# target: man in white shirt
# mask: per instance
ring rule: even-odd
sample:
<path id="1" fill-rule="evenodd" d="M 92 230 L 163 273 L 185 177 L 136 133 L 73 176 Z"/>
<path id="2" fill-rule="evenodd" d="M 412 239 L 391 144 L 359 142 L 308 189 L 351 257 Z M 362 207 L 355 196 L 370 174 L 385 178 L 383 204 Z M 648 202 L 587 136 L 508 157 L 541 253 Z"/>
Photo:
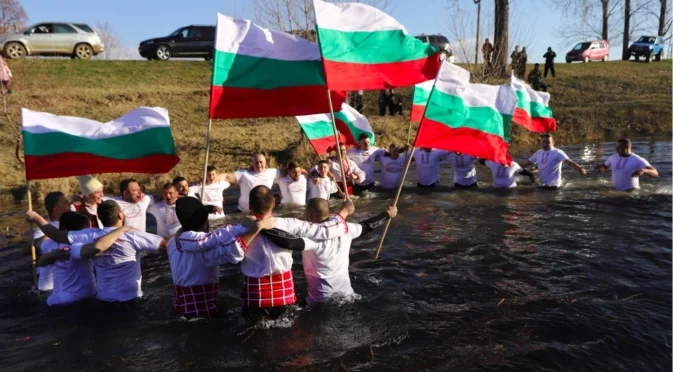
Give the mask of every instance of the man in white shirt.
<path id="1" fill-rule="evenodd" d="M 375 164 L 381 156 L 385 153 L 385 150 L 371 145 L 369 136 L 365 133 L 361 133 L 358 138 L 358 146 L 352 148 L 347 151 L 347 157 L 355 163 L 365 174 L 365 179 L 359 184 L 355 184 L 353 187 L 354 194 L 358 195 L 364 191 L 373 191 L 375 186 L 375 179 L 374 175 L 375 169 Z"/>
<path id="2" fill-rule="evenodd" d="M 528 176 L 532 184 L 535 179 L 534 175 L 530 172 L 522 168 L 518 163 L 514 162 L 509 166 L 504 165 L 488 160 L 484 161 L 480 160 L 484 165 L 491 169 L 494 185 L 497 188 L 512 188 L 517 187 L 516 178 L 518 174 Z"/>
<path id="3" fill-rule="evenodd" d="M 356 163 L 344 155 L 348 152 L 345 144 L 341 143 L 340 146 L 342 156 L 343 164 L 339 164 L 339 159 L 337 154 L 336 154 L 330 158 L 330 170 L 339 189 L 343 194 L 347 191 L 349 195 L 353 195 L 353 185 L 360 184 L 366 181 L 366 173 L 360 169 Z M 344 167 L 347 184 L 347 190 L 343 189 L 344 185 L 343 183 L 342 166 Z"/>
<path id="4" fill-rule="evenodd" d="M 45 209 L 47 210 L 50 224 L 59 229 L 59 221 L 62 215 L 70 210 L 70 203 L 63 193 L 59 191 L 48 193 L 44 200 Z M 44 291 L 48 291 L 53 289 L 53 277 L 51 267 L 38 267 L 37 272 L 39 277 L 38 284 L 38 289 Z M 47 253 L 42 248 L 42 244 L 45 239 L 45 236 L 39 228 L 33 230 L 33 242 L 36 248 L 42 254 Z"/>
<path id="5" fill-rule="evenodd" d="M 146 216 L 149 206 L 155 203 L 155 197 L 143 193 L 139 183 L 134 178 L 129 178 L 121 181 L 120 184 L 120 191 L 122 195 L 120 197 L 104 198 L 116 201 L 124 214 L 126 224 L 133 227 L 139 231 L 146 231 Z"/>
<path id="6" fill-rule="evenodd" d="M 266 158 L 262 153 L 253 154 L 251 168 L 247 169 L 240 169 L 232 173 L 227 173 L 218 175 L 218 180 L 223 180 L 232 184 L 238 184 L 240 187 L 240 195 L 238 205 L 238 211 L 246 213 L 250 211 L 249 204 L 249 195 L 251 190 L 258 185 L 263 185 L 269 188 L 272 188 L 277 179 L 282 175 L 279 169 L 266 167 Z"/>
<path id="7" fill-rule="evenodd" d="M 440 178 L 440 162 L 449 156 L 450 152 L 442 150 L 427 148 L 416 149 L 413 155 L 413 159 L 416 164 L 417 175 L 418 179 L 417 186 L 419 188 L 433 188 L 439 184 Z"/>
<path id="8" fill-rule="evenodd" d="M 224 199 L 223 194 L 224 190 L 229 189 L 230 183 L 224 180 L 218 180 L 217 170 L 215 166 L 211 165 L 207 167 L 206 182 L 204 193 L 203 203 L 209 211 L 209 219 L 219 219 L 224 218 L 223 207 Z M 202 183 L 198 183 L 190 187 L 191 192 L 199 199 L 203 188 Z"/>
<path id="9" fill-rule="evenodd" d="M 628 139 L 621 139 L 617 142 L 616 151 L 618 153 L 613 155 L 606 160 L 604 164 L 596 165 L 596 170 L 603 171 L 611 170 L 612 174 L 612 186 L 615 190 L 622 191 L 631 191 L 639 188 L 639 177 L 646 174 L 650 177 L 658 177 L 658 171 L 645 159 L 633 153 L 632 152 L 632 142 Z"/>
<path id="10" fill-rule="evenodd" d="M 278 179 L 277 182 L 279 186 L 281 194 L 281 204 L 289 204 L 300 205 L 302 206 L 306 204 L 307 186 L 307 179 L 301 172 L 301 168 L 296 163 L 292 162 L 287 165 L 287 175 Z"/>
<path id="11" fill-rule="evenodd" d="M 178 195 L 179 198 L 184 197 L 190 196 L 191 197 L 196 197 L 196 195 L 195 194 L 191 192 L 190 186 L 186 178 L 180 176 L 173 178 L 172 183 L 175 187 L 177 191 Z"/>
<path id="12" fill-rule="evenodd" d="M 457 152 L 451 152 L 447 158 L 448 162 L 452 165 L 454 173 L 454 188 L 468 188 L 477 187 L 477 183 L 475 163 L 478 159 L 473 156 L 464 154 Z"/>
<path id="13" fill-rule="evenodd" d="M 178 194 L 175 186 L 171 183 L 167 183 L 162 187 L 163 196 L 163 200 L 157 203 L 151 205 L 148 209 L 148 213 L 153 215 L 157 222 L 157 235 L 166 238 L 168 238 L 176 233 L 181 226 L 176 214 L 176 202 L 178 199 Z"/>
<path id="14" fill-rule="evenodd" d="M 391 144 L 387 153 L 378 158 L 381 165 L 381 176 L 379 180 L 380 186 L 382 189 L 391 190 L 397 189 L 401 185 L 403 174 L 409 154 L 407 153 L 408 146 L 401 148 L 393 144 Z"/>
<path id="15" fill-rule="evenodd" d="M 578 172 L 582 176 L 586 175 L 586 170 L 577 163 L 572 160 L 561 150 L 554 147 L 554 142 L 553 137 L 549 134 L 543 134 L 541 137 L 541 150 L 539 150 L 528 159 L 520 164 L 523 169 L 527 168 L 533 164 L 537 164 L 539 172 L 538 176 L 541 189 L 555 190 L 562 185 L 562 167 L 564 163 L 567 164 Z"/>
<path id="16" fill-rule="evenodd" d="M 340 192 L 334 180 L 334 176 L 330 172 L 330 163 L 325 160 L 320 160 L 316 167 L 316 173 L 313 174 L 311 179 L 308 184 L 308 199 L 321 198 L 328 201 L 332 196 L 340 198 L 343 198 L 343 193 Z"/>

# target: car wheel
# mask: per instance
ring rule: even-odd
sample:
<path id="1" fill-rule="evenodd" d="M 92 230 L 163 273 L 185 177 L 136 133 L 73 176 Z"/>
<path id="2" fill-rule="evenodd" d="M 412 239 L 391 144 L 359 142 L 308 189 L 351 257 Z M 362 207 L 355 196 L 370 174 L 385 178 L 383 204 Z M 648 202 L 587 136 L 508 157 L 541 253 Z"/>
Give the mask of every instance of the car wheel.
<path id="1" fill-rule="evenodd" d="M 89 45 L 85 44 L 79 44 L 75 46 L 74 53 L 77 59 L 86 60 L 90 60 L 93 55 L 93 50 Z"/>
<path id="2" fill-rule="evenodd" d="M 212 59 L 212 55 L 207 55 L 209 56 L 204 57 L 205 61 L 210 61 Z"/>
<path id="3" fill-rule="evenodd" d="M 566 59 L 566 63 L 570 63 L 568 64 L 572 63 L 572 61 L 568 59 Z"/>
<path id="4" fill-rule="evenodd" d="M 171 56 L 171 49 L 166 45 L 158 45 L 156 49 L 155 54 L 155 58 L 159 60 L 169 60 Z"/>
<path id="5" fill-rule="evenodd" d="M 602 58 L 602 62 L 607 62 L 608 60 L 608 56 L 606 55 Z"/>
<path id="6" fill-rule="evenodd" d="M 25 47 L 21 44 L 17 42 L 10 42 L 5 46 L 4 51 L 5 56 L 10 59 L 20 59 L 26 56 L 27 53 Z"/>
<path id="7" fill-rule="evenodd" d="M 649 52 L 646 56 L 646 63 L 650 63 L 652 61 L 653 57 L 652 52 Z"/>
<path id="8" fill-rule="evenodd" d="M 147 57 L 146 59 L 149 61 L 153 60 L 155 58 L 151 57 Z"/>
<path id="9" fill-rule="evenodd" d="M 661 61 L 662 57 L 662 51 L 661 51 L 658 53 L 657 54 L 655 58 L 655 61 Z"/>
<path id="10" fill-rule="evenodd" d="M 585 56 L 583 59 L 583 63 L 588 63 L 590 60 L 588 56 Z"/>

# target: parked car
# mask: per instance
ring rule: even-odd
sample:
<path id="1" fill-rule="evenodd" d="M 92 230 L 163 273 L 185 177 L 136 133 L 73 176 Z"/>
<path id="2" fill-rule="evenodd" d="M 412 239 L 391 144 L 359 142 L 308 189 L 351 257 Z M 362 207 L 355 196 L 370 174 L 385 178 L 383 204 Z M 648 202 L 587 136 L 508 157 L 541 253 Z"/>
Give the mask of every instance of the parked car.
<path id="1" fill-rule="evenodd" d="M 580 42 L 566 54 L 566 62 L 571 63 L 574 61 L 581 61 L 585 63 L 592 61 L 600 61 L 607 62 L 609 57 L 610 50 L 610 46 L 608 42 L 603 40 Z"/>
<path id="2" fill-rule="evenodd" d="M 215 26 L 192 25 L 179 28 L 168 36 L 150 39 L 141 42 L 138 49 L 141 56 L 150 60 L 168 60 L 175 57 L 200 57 L 208 60 L 212 59 L 213 55 L 215 34 Z"/>
<path id="3" fill-rule="evenodd" d="M 645 56 L 648 63 L 653 59 L 660 61 L 662 57 L 663 53 L 664 46 L 662 42 L 660 37 L 652 36 L 642 36 L 635 42 L 631 45 L 629 49 L 630 55 L 634 56 L 637 62 L 641 56 Z"/>
<path id="4" fill-rule="evenodd" d="M 6 58 L 13 59 L 22 58 L 29 55 L 58 56 L 69 56 L 74 59 L 88 59 L 104 51 L 104 46 L 97 32 L 87 24 L 83 23 L 59 22 L 45 22 L 32 25 L 18 33 L 8 35 L 0 39 L 0 48 Z"/>
<path id="5" fill-rule="evenodd" d="M 419 35 L 414 37 L 437 48 L 446 52 L 444 54 L 450 63 L 454 63 L 454 56 L 452 52 L 450 42 L 445 36 L 441 35 Z"/>

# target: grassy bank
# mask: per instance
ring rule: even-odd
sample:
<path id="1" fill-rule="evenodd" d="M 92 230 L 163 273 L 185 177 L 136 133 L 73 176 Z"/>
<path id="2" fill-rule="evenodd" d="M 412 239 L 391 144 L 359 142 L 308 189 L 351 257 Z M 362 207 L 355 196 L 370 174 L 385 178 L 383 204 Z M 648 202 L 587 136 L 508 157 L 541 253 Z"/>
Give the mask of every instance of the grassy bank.
<path id="1" fill-rule="evenodd" d="M 7 98 L 11 125 L 4 115 L 0 115 L 0 161 L 4 169 L 0 184 L 0 194 L 18 196 L 25 182 L 22 164 L 14 157 L 14 134 L 20 124 L 21 107 L 61 115 L 78 116 L 106 122 L 139 106 L 159 106 L 168 108 L 181 161 L 171 174 L 153 176 L 141 175 L 137 177 L 152 189 L 179 174 L 196 181 L 202 172 L 211 70 L 211 64 L 206 62 L 87 61 L 71 60 L 24 60 L 10 62 L 14 77 L 14 94 Z M 671 60 L 657 63 L 620 62 L 558 65 L 556 79 L 547 78 L 552 96 L 551 105 L 559 125 L 557 140 L 560 144 L 599 139 L 613 140 L 620 136 L 671 135 Z M 266 152 L 272 166 L 293 159 L 307 167 L 316 157 L 302 138 L 295 118 L 268 118 L 214 121 L 210 159 L 222 172 L 248 165 L 250 155 L 257 150 Z M 403 117 L 378 117 L 375 91 L 365 94 L 365 112 L 377 134 L 377 146 L 407 142 L 408 110 Z M 512 135 L 512 155 L 522 154 L 535 145 L 537 137 L 514 125 Z M 73 178 L 38 182 L 34 186 L 39 195 L 51 190 L 77 191 L 77 182 Z M 126 175 L 111 174 L 99 176 L 109 190 L 117 191 L 118 181 Z M 399 90 L 408 108 L 411 102 L 411 88 Z"/>

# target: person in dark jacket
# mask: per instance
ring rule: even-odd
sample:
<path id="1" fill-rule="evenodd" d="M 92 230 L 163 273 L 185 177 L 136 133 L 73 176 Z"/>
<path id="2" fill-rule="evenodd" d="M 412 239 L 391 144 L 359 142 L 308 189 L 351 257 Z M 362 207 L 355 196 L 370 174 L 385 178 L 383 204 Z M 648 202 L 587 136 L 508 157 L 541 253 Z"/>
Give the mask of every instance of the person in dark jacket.
<path id="1" fill-rule="evenodd" d="M 536 63 L 533 70 L 529 74 L 527 78 L 527 82 L 533 87 L 533 89 L 537 91 L 541 90 L 546 92 L 548 87 L 542 80 L 542 75 L 539 68 L 539 63 Z"/>
<path id="2" fill-rule="evenodd" d="M 525 77 L 526 70 L 527 56 L 526 47 L 523 47 L 519 55 L 517 74 L 520 79 L 524 79 Z"/>
<path id="3" fill-rule="evenodd" d="M 397 114 L 402 115 L 402 103 L 401 98 L 396 95 L 394 91 L 394 89 L 390 89 L 388 96 L 388 100 L 389 114 L 393 115 Z"/>
<path id="4" fill-rule="evenodd" d="M 556 57 L 556 53 L 555 53 L 550 46 L 547 51 L 543 56 L 545 59 L 544 77 L 546 78 L 547 76 L 549 71 L 551 71 L 552 77 L 556 78 L 555 77 L 554 58 Z"/>
<path id="5" fill-rule="evenodd" d="M 386 91 L 383 89 L 379 91 L 378 99 L 379 111 L 379 115 L 381 116 L 385 116 L 388 101 L 388 97 Z"/>

